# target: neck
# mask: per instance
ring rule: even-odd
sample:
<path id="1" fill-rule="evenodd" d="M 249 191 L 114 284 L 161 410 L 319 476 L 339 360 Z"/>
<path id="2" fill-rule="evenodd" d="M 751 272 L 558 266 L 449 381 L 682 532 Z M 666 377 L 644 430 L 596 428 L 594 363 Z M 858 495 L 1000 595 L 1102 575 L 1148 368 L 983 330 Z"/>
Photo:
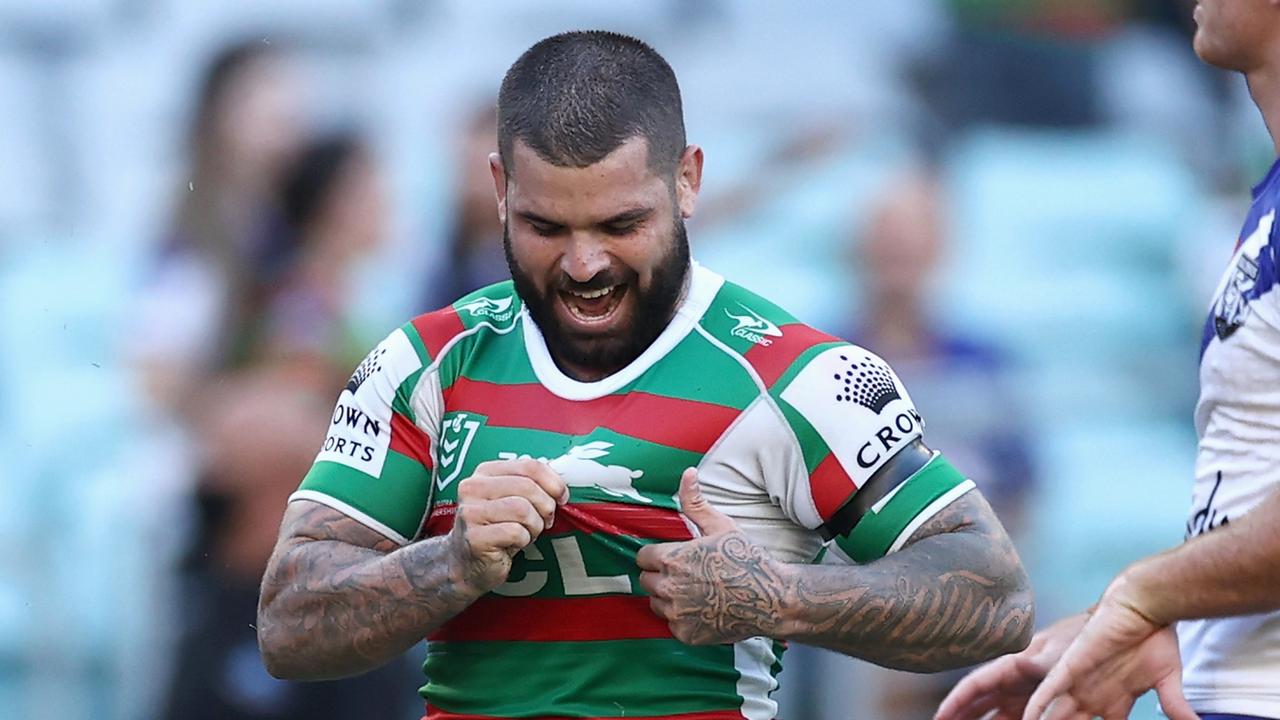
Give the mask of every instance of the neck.
<path id="1" fill-rule="evenodd" d="M 1280 67 L 1280 63 L 1268 62 L 1258 69 L 1246 73 L 1246 79 L 1251 96 L 1259 109 L 1270 134 L 1276 154 L 1280 157 L 1280 73 L 1276 70 Z"/>

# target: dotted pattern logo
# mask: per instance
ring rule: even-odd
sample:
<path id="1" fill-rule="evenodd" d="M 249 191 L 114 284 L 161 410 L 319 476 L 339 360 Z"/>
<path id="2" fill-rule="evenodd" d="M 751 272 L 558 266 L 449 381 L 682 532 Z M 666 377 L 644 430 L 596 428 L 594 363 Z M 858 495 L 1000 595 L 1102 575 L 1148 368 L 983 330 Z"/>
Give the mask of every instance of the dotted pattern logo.
<path id="1" fill-rule="evenodd" d="M 867 357 L 853 358 L 843 354 L 839 356 L 842 363 L 842 371 L 834 374 L 836 385 L 836 401 L 856 403 L 878 414 L 888 403 L 901 398 L 888 367 Z"/>
<path id="2" fill-rule="evenodd" d="M 383 355 L 387 352 L 386 348 L 378 348 L 363 360 L 349 380 L 346 386 L 346 390 L 354 394 L 368 377 L 381 370 L 380 361 Z"/>

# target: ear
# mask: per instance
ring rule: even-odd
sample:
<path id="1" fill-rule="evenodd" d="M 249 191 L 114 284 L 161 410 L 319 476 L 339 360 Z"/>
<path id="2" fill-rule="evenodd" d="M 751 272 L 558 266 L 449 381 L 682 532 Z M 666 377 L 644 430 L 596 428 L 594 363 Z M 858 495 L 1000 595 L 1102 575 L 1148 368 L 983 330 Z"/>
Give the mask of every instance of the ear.
<path id="1" fill-rule="evenodd" d="M 703 164 L 703 151 L 698 145 L 688 145 L 681 156 L 676 172 L 676 199 L 681 213 L 684 218 L 690 218 L 694 213 L 700 188 Z"/>
<path id="2" fill-rule="evenodd" d="M 507 175 L 499 153 L 489 153 L 488 160 L 494 183 L 499 221 L 505 225 L 507 220 Z"/>

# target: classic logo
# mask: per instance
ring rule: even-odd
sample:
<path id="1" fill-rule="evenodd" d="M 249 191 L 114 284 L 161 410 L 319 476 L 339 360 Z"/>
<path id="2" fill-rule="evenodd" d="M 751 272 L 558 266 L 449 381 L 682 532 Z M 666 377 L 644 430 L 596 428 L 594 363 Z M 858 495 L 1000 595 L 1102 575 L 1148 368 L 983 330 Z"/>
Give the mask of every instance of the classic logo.
<path id="1" fill-rule="evenodd" d="M 1250 295 L 1255 288 L 1260 276 L 1259 258 L 1263 248 L 1268 244 L 1276 213 L 1272 211 L 1260 220 L 1254 232 L 1241 243 L 1234 262 L 1219 288 L 1213 314 L 1214 331 L 1220 340 L 1225 340 L 1243 325 L 1248 316 Z"/>
<path id="2" fill-rule="evenodd" d="M 373 374 L 380 371 L 382 367 L 380 361 L 387 351 L 386 347 L 379 346 L 366 357 L 358 366 L 346 385 L 345 389 L 354 395 L 361 385 Z"/>
<path id="3" fill-rule="evenodd" d="M 497 300 L 485 297 L 481 297 L 459 306 L 459 311 L 465 311 L 476 317 L 488 317 L 500 322 L 504 322 L 510 319 L 513 313 L 512 307 L 513 303 L 513 297 L 504 297 Z"/>
<path id="4" fill-rule="evenodd" d="M 652 503 L 650 499 L 643 496 L 634 488 L 633 481 L 643 476 L 644 472 L 619 465 L 605 464 L 597 460 L 607 457 L 614 443 L 603 441 L 594 441 L 570 448 L 565 454 L 553 459 L 535 458 L 556 470 L 570 487 L 594 487 L 616 497 L 629 499 L 642 503 Z M 531 456 L 508 452 L 498 453 L 499 459 L 512 460 Z"/>
<path id="5" fill-rule="evenodd" d="M 484 422 L 481 416 L 460 412 L 446 417 L 441 430 L 439 447 L 437 451 L 439 469 L 436 481 L 437 488 L 442 490 L 455 480 L 461 472 L 464 465 L 465 458 L 477 431 Z"/>
<path id="6" fill-rule="evenodd" d="M 732 335 L 766 347 L 772 344 L 770 337 L 780 337 L 784 334 L 774 323 L 764 318 L 741 303 L 737 303 L 745 314 L 735 314 L 726 309 L 726 315 L 738 323 L 731 331 Z"/>
<path id="7" fill-rule="evenodd" d="M 848 355 L 842 354 L 838 357 L 843 364 L 842 371 L 834 374 L 837 402 L 854 402 L 878 414 L 891 402 L 900 398 L 892 376 L 887 367 L 868 357 L 850 359 Z"/>

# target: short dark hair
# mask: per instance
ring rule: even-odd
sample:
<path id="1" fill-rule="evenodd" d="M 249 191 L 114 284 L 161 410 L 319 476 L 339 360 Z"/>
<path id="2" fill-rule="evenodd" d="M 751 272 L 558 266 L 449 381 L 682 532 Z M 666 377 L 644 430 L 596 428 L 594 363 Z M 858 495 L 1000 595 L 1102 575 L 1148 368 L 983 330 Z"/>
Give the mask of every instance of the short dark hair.
<path id="1" fill-rule="evenodd" d="M 498 145 L 503 164 L 510 173 L 513 142 L 518 138 L 547 162 L 562 167 L 585 167 L 595 164 L 631 138 L 643 137 L 648 141 L 649 167 L 660 172 L 673 171 L 686 145 L 681 96 L 675 74 L 667 62 L 651 46 L 633 37 L 607 31 L 578 31 L 559 34 L 539 41 L 518 58 L 503 78 L 498 101 Z"/>

